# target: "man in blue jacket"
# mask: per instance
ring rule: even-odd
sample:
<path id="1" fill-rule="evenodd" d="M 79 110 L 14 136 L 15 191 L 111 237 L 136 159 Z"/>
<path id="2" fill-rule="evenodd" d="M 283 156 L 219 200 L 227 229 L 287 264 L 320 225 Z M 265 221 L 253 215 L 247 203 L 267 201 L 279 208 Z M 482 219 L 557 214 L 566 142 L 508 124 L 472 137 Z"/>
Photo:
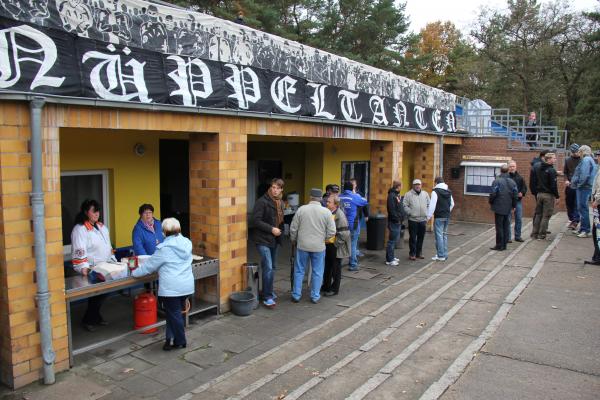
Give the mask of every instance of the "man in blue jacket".
<path id="1" fill-rule="evenodd" d="M 349 264 L 349 271 L 358 271 L 357 249 L 360 230 L 358 225 L 359 223 L 359 216 L 357 216 L 357 209 L 360 207 L 364 207 L 368 205 L 368 201 L 361 196 L 353 192 L 353 185 L 351 181 L 345 181 L 343 188 L 343 193 L 339 196 L 341 203 L 340 205 L 345 213 L 351 233 L 351 254 Z"/>
<path id="2" fill-rule="evenodd" d="M 584 145 L 579 148 L 579 152 L 581 156 L 581 161 L 577 166 L 573 175 L 570 186 L 575 188 L 577 192 L 576 197 L 577 210 L 580 217 L 580 224 L 579 231 L 573 231 L 579 238 L 586 238 L 591 236 L 591 228 L 589 214 L 589 201 L 592 191 L 592 187 L 596 172 L 597 167 L 593 158 L 591 147 Z"/>

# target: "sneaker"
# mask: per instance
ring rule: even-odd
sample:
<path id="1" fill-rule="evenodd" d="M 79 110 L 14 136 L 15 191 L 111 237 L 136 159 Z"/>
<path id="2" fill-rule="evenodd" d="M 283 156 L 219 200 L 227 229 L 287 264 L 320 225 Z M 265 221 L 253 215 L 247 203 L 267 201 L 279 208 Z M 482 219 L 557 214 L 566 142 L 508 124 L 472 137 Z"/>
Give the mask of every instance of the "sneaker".
<path id="1" fill-rule="evenodd" d="M 515 242 L 523 242 L 525 241 L 521 238 L 517 238 L 516 237 Z"/>
<path id="2" fill-rule="evenodd" d="M 434 261 L 439 261 L 443 259 L 441 258 L 436 255 L 437 256 L 432 257 L 431 260 Z"/>
<path id="3" fill-rule="evenodd" d="M 389 262 L 385 261 L 387 262 L 385 264 L 389 266 L 398 266 L 399 264 L 399 262 L 395 260 Z"/>
<path id="4" fill-rule="evenodd" d="M 401 260 L 398 258 L 394 257 L 393 261 L 399 262 Z"/>
<path id="5" fill-rule="evenodd" d="M 348 271 L 358 271 L 360 269 L 357 265 L 356 267 L 350 267 L 349 266 Z"/>
<path id="6" fill-rule="evenodd" d="M 582 238 L 587 238 L 591 236 L 590 233 L 586 232 L 582 232 L 578 234 L 577 237 Z"/>
<path id="7" fill-rule="evenodd" d="M 268 299 L 262 302 L 266 307 L 271 308 L 276 306 L 276 302 L 271 298 Z"/>
<path id="8" fill-rule="evenodd" d="M 578 226 L 578 222 L 574 222 L 574 221 L 570 223 L 569 222 L 568 229 L 572 230 L 576 230 Z"/>

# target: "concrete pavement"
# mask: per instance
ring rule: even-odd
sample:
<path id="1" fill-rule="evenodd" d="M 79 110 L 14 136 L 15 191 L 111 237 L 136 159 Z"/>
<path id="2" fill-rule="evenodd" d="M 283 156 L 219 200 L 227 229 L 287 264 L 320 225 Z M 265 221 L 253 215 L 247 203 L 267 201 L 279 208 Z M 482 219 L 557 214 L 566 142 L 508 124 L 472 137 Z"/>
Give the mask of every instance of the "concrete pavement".
<path id="1" fill-rule="evenodd" d="M 600 267 L 582 264 L 592 251 L 590 239 L 581 239 L 562 233 L 567 218 L 559 213 L 551 221 L 552 241 L 530 241 L 512 244 L 506 252 L 489 251 L 494 235 L 491 226 L 459 223 L 451 225 L 449 240 L 452 253 L 446 263 L 408 262 L 406 249 L 396 251 L 402 260 L 399 267 L 385 267 L 383 252 L 366 252 L 362 274 L 344 273 L 341 294 L 312 306 L 305 297 L 298 305 L 289 301 L 289 264 L 284 253 L 275 284 L 280 297 L 276 310 L 260 308 L 251 316 L 243 318 L 230 315 L 199 321 L 187 330 L 188 348 L 177 352 L 162 352 L 162 335 L 135 338 L 76 358 L 77 367 L 59 376 L 60 385 L 49 387 L 33 385 L 21 391 L 5 394 L 5 398 L 60 398 L 60 392 L 81 388 L 81 398 L 126 399 L 259 399 L 388 398 L 392 399 L 435 398 L 453 399 L 476 398 L 566 398 L 593 399 L 600 393 L 600 321 Z M 426 235 L 426 256 L 433 256 L 433 234 Z"/>

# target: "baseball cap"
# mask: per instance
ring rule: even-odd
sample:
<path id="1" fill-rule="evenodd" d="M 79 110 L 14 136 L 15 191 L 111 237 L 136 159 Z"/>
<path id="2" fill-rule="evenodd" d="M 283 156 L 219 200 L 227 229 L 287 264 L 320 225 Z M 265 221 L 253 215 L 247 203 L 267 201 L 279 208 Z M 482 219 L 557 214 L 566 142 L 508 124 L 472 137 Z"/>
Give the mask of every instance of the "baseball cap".
<path id="1" fill-rule="evenodd" d="M 569 148 L 569 150 L 573 153 L 577 152 L 578 150 L 579 152 L 580 147 L 577 143 L 573 143 Z"/>
<path id="2" fill-rule="evenodd" d="M 422 184 L 421 180 L 419 179 L 415 179 L 412 181 L 412 185 L 421 184 Z"/>

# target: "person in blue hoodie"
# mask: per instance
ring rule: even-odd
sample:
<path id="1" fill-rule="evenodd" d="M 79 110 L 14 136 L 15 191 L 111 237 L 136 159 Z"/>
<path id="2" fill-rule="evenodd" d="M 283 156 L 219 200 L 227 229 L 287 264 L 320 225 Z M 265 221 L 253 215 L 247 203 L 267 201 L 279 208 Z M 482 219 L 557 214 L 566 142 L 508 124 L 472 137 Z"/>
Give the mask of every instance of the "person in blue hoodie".
<path id="1" fill-rule="evenodd" d="M 184 323 L 182 312 L 185 307 L 186 298 L 194 293 L 194 279 L 192 271 L 192 242 L 181 234 L 181 227 L 179 221 L 174 218 L 166 218 L 162 223 L 163 232 L 165 236 L 165 240 L 157 245 L 154 254 L 140 266 L 132 271 L 133 277 L 139 277 L 157 272 L 159 284 L 158 299 L 166 311 L 166 340 L 162 350 L 167 351 L 186 347 Z"/>
<path id="2" fill-rule="evenodd" d="M 354 184 L 350 181 L 345 182 L 343 187 L 344 191 L 339 197 L 341 202 L 340 206 L 341 206 L 347 219 L 351 234 L 351 254 L 349 262 L 349 271 L 357 271 L 358 269 L 357 251 L 360 229 L 358 225 L 359 221 L 359 217 L 357 215 L 357 211 L 359 207 L 364 207 L 368 205 L 368 201 L 358 194 L 353 192 Z"/>
<path id="3" fill-rule="evenodd" d="M 570 186 L 576 189 L 576 202 L 577 208 L 580 218 L 580 225 L 578 231 L 573 231 L 579 238 L 586 238 L 591 236 L 591 227 L 589 215 L 589 202 L 597 167 L 593 158 L 591 147 L 584 145 L 579 148 L 581 160 L 577 166 L 570 182 Z"/>
<path id="4" fill-rule="evenodd" d="M 153 217 L 154 207 L 150 204 L 142 204 L 138 210 L 140 217 L 133 229 L 132 234 L 133 251 L 136 256 L 143 255 L 150 255 L 154 254 L 157 245 L 163 241 L 164 237 L 162 231 L 161 222 Z"/>

